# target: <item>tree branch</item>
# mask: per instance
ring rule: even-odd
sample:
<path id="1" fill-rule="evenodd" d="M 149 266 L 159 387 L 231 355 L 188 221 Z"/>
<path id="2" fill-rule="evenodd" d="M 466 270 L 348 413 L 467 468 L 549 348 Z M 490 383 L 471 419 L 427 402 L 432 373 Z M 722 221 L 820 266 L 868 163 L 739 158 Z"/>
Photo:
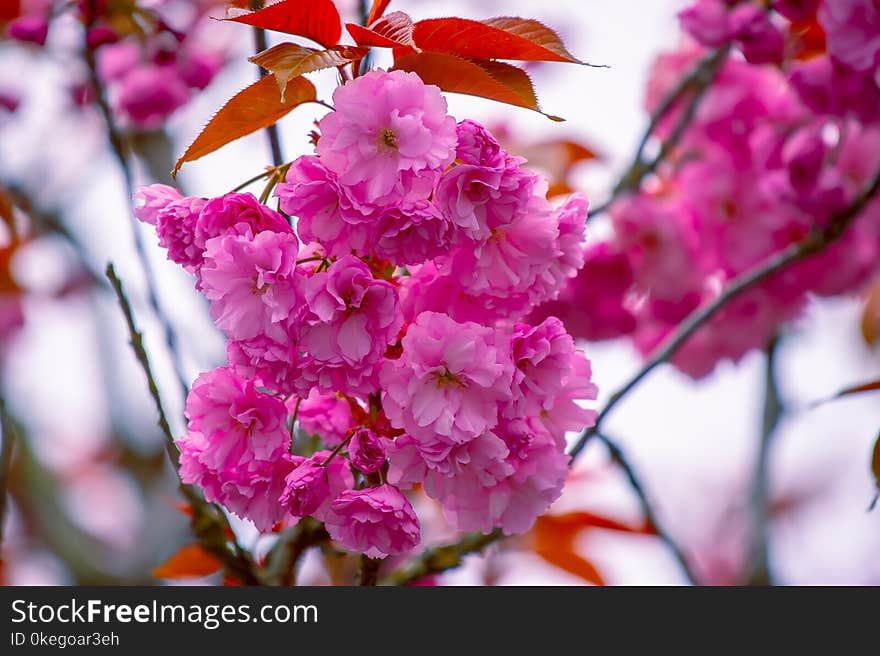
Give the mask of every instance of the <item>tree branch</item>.
<path id="1" fill-rule="evenodd" d="M 5 400 L 0 396 L 0 430 L 2 430 L 2 447 L 0 447 L 0 547 L 2 547 L 6 515 L 8 490 L 13 451 L 16 439 L 16 434 L 12 419 L 7 410 Z M 2 562 L 2 553 L 0 553 L 0 562 Z"/>
<path id="2" fill-rule="evenodd" d="M 147 299 L 151 309 L 162 327 L 169 354 L 184 397 L 188 394 L 188 382 L 181 359 L 177 334 L 170 321 L 162 310 L 159 302 L 155 275 L 144 245 L 137 219 L 130 213 L 133 239 L 136 255 L 146 282 Z M 134 182 L 124 139 L 116 123 L 97 70 L 97 65 L 94 51 L 84 39 L 83 53 L 96 103 L 104 120 L 110 145 L 123 177 L 127 203 L 131 207 L 134 193 Z M 83 33 L 87 34 L 91 25 L 87 25 Z M 96 0 L 89 0 L 91 5 L 97 5 Z M 92 15 L 99 15 L 98 11 L 91 11 Z"/>
<path id="3" fill-rule="evenodd" d="M 631 164 L 616 183 L 608 199 L 590 211 L 588 221 L 603 213 L 624 193 L 635 191 L 639 188 L 644 178 L 653 173 L 672 151 L 676 147 L 694 116 L 699 105 L 727 58 L 730 49 L 730 45 L 715 50 L 695 65 L 661 101 L 650 116 L 649 123 L 640 141 Z M 651 136 L 674 105 L 684 98 L 689 93 L 691 97 L 669 135 L 662 143 L 657 154 L 651 160 L 645 161 L 645 150 Z"/>
<path id="4" fill-rule="evenodd" d="M 191 524 L 194 532 L 204 547 L 222 562 L 228 572 L 246 584 L 255 585 L 261 583 L 255 572 L 255 567 L 250 557 L 238 543 L 223 511 L 213 504 L 208 504 L 195 488 L 180 481 L 179 489 L 192 508 Z M 179 468 L 179 449 L 175 443 L 143 341 L 143 337 L 136 325 L 130 304 L 125 294 L 121 280 L 117 276 L 113 265 L 109 263 L 106 273 L 125 318 L 130 337 L 130 343 L 147 381 L 149 390 L 158 414 L 158 424 L 165 438 L 165 449 L 176 472 Z"/>
<path id="5" fill-rule="evenodd" d="M 775 373 L 775 365 L 779 339 L 776 335 L 766 347 L 766 362 L 764 374 L 764 398 L 761 433 L 751 493 L 752 541 L 749 555 L 747 581 L 749 585 L 767 586 L 773 584 L 773 578 L 769 556 L 768 528 L 769 518 L 769 457 L 771 444 L 784 411 L 784 407 L 781 401 Z"/>
<path id="6" fill-rule="evenodd" d="M 480 552 L 489 545 L 504 536 L 499 528 L 489 534 L 475 533 L 468 533 L 455 542 L 428 548 L 407 564 L 382 580 L 382 585 L 405 585 L 461 565 L 464 556 L 473 553 Z"/>
<path id="7" fill-rule="evenodd" d="M 284 162 L 283 153 L 280 140 L 280 136 L 276 122 L 265 129 L 270 148 L 273 163 L 275 167 L 280 167 Z M 268 43 L 265 30 L 254 26 L 253 31 L 256 53 L 260 53 L 268 48 Z M 251 10 L 256 11 L 263 8 L 266 0 L 251 0 L 250 4 Z M 258 66 L 260 79 L 265 76 L 270 72 Z"/>
<path id="8" fill-rule="evenodd" d="M 640 504 L 643 513 L 647 521 L 654 529 L 658 537 L 674 556 L 687 580 L 692 585 L 699 585 L 699 581 L 688 560 L 683 550 L 660 522 L 653 505 L 648 497 L 644 486 L 639 479 L 620 446 L 613 440 L 603 433 L 598 433 L 597 437 L 607 448 L 612 459 L 623 471 Z"/>

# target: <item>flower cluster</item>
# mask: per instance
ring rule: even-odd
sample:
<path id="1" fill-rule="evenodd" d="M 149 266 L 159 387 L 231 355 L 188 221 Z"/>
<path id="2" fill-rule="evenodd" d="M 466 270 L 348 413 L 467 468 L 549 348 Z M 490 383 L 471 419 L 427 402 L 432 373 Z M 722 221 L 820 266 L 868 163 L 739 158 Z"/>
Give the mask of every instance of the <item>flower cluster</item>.
<path id="1" fill-rule="evenodd" d="M 420 542 L 420 523 L 404 491 L 417 485 L 440 504 L 451 524 L 462 530 L 525 532 L 561 493 L 567 474 L 566 433 L 590 426 L 595 414 L 581 403 L 596 398 L 589 362 L 556 317 L 530 324 L 523 317 L 536 305 L 553 299 L 582 265 L 587 202 L 577 194 L 556 207 L 546 200 L 546 183 L 503 149 L 486 129 L 470 120 L 456 123 L 439 91 L 410 73 L 371 71 L 336 89 L 333 110 L 320 121 L 315 154 L 297 158 L 276 190 L 280 214 L 245 193 L 230 193 L 211 200 L 185 197 L 169 187 L 154 185 L 138 191 L 138 219 L 155 227 L 169 258 L 193 274 L 227 343 L 228 365 L 200 376 L 186 405 L 190 431 L 179 440 L 183 480 L 203 486 L 206 496 L 265 530 L 309 516 L 325 523 L 329 535 L 345 549 L 378 558 L 410 551 Z"/>
<path id="2" fill-rule="evenodd" d="M 141 130 L 158 129 L 170 115 L 189 101 L 195 91 L 206 88 L 225 63 L 225 54 L 201 36 L 207 12 L 221 4 L 216 0 L 163 0 L 141 7 L 132 2 L 115 2 L 84 0 L 68 3 L 60 9 L 50 0 L 22 0 L 20 15 L 5 26 L 5 35 L 12 40 L 44 46 L 49 36 L 52 23 L 62 13 L 71 13 L 85 26 L 85 46 L 96 54 L 98 79 L 108 90 L 113 109 L 119 120 L 127 126 Z M 73 88 L 74 101 L 81 104 L 94 98 L 94 90 L 86 83 Z"/>
<path id="3" fill-rule="evenodd" d="M 718 46 L 734 41 L 747 60 L 732 56 L 723 64 L 671 155 L 638 193 L 625 196 L 611 206 L 612 236 L 585 249 L 586 266 L 556 300 L 537 309 L 530 319 L 537 321 L 551 313 L 561 317 L 573 335 L 595 340 L 629 335 L 641 352 L 650 353 L 694 308 L 713 299 L 728 281 L 826 225 L 834 214 L 850 205 L 880 167 L 880 124 L 876 123 L 880 90 L 880 7 L 872 1 L 774 2 L 775 12 L 768 12 L 762 3 L 701 0 L 680 15 L 684 28 L 703 45 Z M 799 315 L 810 294 L 828 297 L 857 291 L 876 274 L 880 253 L 880 202 L 874 200 L 837 244 L 773 277 L 724 306 L 677 354 L 673 363 L 692 377 L 705 376 L 723 359 L 737 360 L 750 350 L 763 347 L 785 322 Z M 701 48 L 690 46 L 658 58 L 648 88 L 648 110 L 652 110 L 705 54 Z M 758 35 L 773 31 L 786 46 L 771 57 L 755 57 L 749 47 L 776 43 L 777 37 L 743 42 L 743 15 Z M 826 37 L 827 51 L 803 50 L 807 23 Z M 679 102 L 661 122 L 656 137 L 667 138 L 688 99 Z"/>

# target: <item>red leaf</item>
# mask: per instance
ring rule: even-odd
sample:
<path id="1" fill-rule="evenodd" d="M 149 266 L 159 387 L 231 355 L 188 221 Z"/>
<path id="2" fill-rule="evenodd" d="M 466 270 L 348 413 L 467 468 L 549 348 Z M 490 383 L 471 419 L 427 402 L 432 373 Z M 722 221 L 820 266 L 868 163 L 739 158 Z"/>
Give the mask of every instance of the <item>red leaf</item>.
<path id="1" fill-rule="evenodd" d="M 208 123 L 177 163 L 172 174 L 176 173 L 184 163 L 196 160 L 239 138 L 273 124 L 299 105 L 316 100 L 315 87 L 303 77 L 292 78 L 287 84 L 284 101 L 280 97 L 274 76 L 266 76 L 239 93 L 227 102 Z"/>
<path id="2" fill-rule="evenodd" d="M 877 380 L 845 388 L 828 398 L 813 403 L 810 407 L 816 407 L 825 403 L 847 396 L 860 393 L 880 390 L 880 380 Z"/>
<path id="3" fill-rule="evenodd" d="M 870 288 L 862 312 L 860 326 L 864 341 L 870 346 L 875 345 L 880 337 L 880 283 L 875 283 Z"/>
<path id="4" fill-rule="evenodd" d="M 538 104 L 530 78 L 524 71 L 512 65 L 491 61 L 469 60 L 448 54 L 423 52 L 404 56 L 397 59 L 393 68 L 415 73 L 427 84 L 433 84 L 445 91 L 477 96 L 533 110 L 543 114 Z M 559 117 L 546 114 L 551 120 L 562 121 Z"/>
<path id="5" fill-rule="evenodd" d="M 282 92 L 282 100 L 284 100 L 286 86 L 291 79 L 300 75 L 328 68 L 335 68 L 361 59 L 368 53 L 368 49 L 351 46 L 337 46 L 324 50 L 318 50 L 291 43 L 281 43 L 254 56 L 249 58 L 250 61 L 273 73 Z"/>
<path id="6" fill-rule="evenodd" d="M 0 5 L 0 23 L 13 20 L 19 16 L 21 12 L 20 0 L 4 0 Z"/>
<path id="7" fill-rule="evenodd" d="M 222 566 L 219 561 L 199 544 L 192 544 L 184 546 L 180 549 L 161 565 L 153 570 L 152 574 L 156 578 L 174 579 L 183 578 L 203 577 L 214 573 L 220 570 Z"/>
<path id="8" fill-rule="evenodd" d="M 595 585 L 606 585 L 601 575 L 592 564 L 576 552 L 574 542 L 578 535 L 585 528 L 568 520 L 568 515 L 548 516 L 539 517 L 532 532 L 534 540 L 533 546 L 535 553 L 547 562 L 584 580 Z"/>
<path id="9" fill-rule="evenodd" d="M 551 29 L 536 20 L 509 17 L 500 17 L 481 21 L 459 18 L 428 19 L 417 22 L 414 27 L 414 41 L 422 50 L 451 54 L 466 58 L 519 60 L 524 61 L 548 61 L 582 63 L 567 50 L 559 36 Z"/>
<path id="10" fill-rule="evenodd" d="M 392 0 L 373 0 L 373 1 L 366 23 L 367 25 L 371 25 L 381 17 Z"/>
<path id="11" fill-rule="evenodd" d="M 393 12 L 367 28 L 354 24 L 346 24 L 347 29 L 357 44 L 363 46 L 394 48 L 401 48 L 409 52 L 420 52 L 413 40 L 413 22 L 409 15 L 403 12 Z"/>
<path id="12" fill-rule="evenodd" d="M 338 44 L 342 33 L 341 19 L 337 9 L 332 0 L 283 0 L 257 11 L 243 14 L 225 19 L 266 29 L 304 37 L 316 42 L 327 48 Z"/>

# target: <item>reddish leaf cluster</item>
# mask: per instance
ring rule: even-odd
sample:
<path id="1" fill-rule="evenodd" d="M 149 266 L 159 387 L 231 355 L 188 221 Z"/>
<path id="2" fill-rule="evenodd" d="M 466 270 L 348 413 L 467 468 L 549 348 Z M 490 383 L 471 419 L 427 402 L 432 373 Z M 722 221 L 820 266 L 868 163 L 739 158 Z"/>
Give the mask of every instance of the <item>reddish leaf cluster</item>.
<path id="1" fill-rule="evenodd" d="M 385 13 L 391 0 L 374 0 L 365 26 L 350 23 L 345 25 L 356 46 L 341 45 L 342 19 L 332 0 L 282 0 L 257 11 L 237 13 L 226 20 L 305 38 L 320 45 L 320 49 L 284 42 L 249 59 L 274 74 L 281 96 L 264 81 L 257 82 L 235 96 L 220 110 L 177 163 L 175 173 L 183 163 L 199 158 L 240 137 L 273 124 L 297 105 L 316 100 L 313 87 L 301 75 L 334 67 L 346 78 L 345 66 L 350 65 L 354 76 L 359 75 L 361 63 L 372 47 L 390 48 L 394 56 L 394 68 L 415 73 L 427 83 L 436 85 L 445 91 L 477 96 L 541 112 L 532 82 L 524 70 L 500 60 L 583 63 L 572 55 L 555 32 L 536 20 L 510 17 L 499 17 L 480 21 L 461 18 L 435 18 L 415 22 L 404 12 Z M 563 120 L 551 115 L 546 115 L 553 120 Z"/>

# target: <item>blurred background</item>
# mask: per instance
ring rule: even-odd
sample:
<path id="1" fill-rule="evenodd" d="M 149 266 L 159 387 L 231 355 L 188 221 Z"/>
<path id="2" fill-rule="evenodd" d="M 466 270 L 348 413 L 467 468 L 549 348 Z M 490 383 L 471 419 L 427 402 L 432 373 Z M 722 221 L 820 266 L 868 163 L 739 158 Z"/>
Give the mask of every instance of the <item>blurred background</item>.
<path id="1" fill-rule="evenodd" d="M 82 95 L 88 71 L 77 57 L 81 27 L 60 17 L 52 26 L 45 49 L 3 39 L 0 46 L 0 136 L 0 182 L 14 202 L 23 240 L 0 228 L 0 388 L 20 433 L 8 478 L 10 498 L 2 544 L 3 584 L 155 584 L 152 570 L 192 539 L 141 371 L 131 353 L 125 325 L 102 273 L 108 261 L 114 262 L 131 298 L 175 433 L 184 431 L 182 394 L 137 261 L 125 181 L 108 142 L 103 117 Z M 845 386 L 880 378 L 880 353 L 865 343 L 860 328 L 864 297 L 816 301 L 782 336 L 777 354 L 778 386 L 784 412 L 771 446 L 769 465 L 770 517 L 766 527 L 773 578 L 784 584 L 880 584 L 880 512 L 866 512 L 875 490 L 869 464 L 880 416 L 876 395 L 863 394 L 811 408 Z M 568 119 L 557 124 L 536 113 L 465 96 L 448 95 L 451 114 L 481 121 L 505 136 L 508 148 L 552 169 L 559 159 L 541 143 L 562 140 L 586 148 L 567 171 L 566 183 L 600 204 L 631 159 L 648 119 L 643 107 L 648 70 L 657 54 L 681 43 L 675 13 L 687 3 L 670 0 L 563 0 L 537 5 L 519 0 L 396 0 L 391 6 L 415 17 L 515 15 L 536 18 L 558 29 L 573 54 L 609 68 L 529 65 L 544 110 Z M 752 526 L 750 495 L 760 440 L 765 378 L 765 355 L 755 351 L 738 364 L 725 363 L 698 383 L 664 364 L 618 407 L 604 427 L 625 449 L 667 529 L 682 546 L 702 582 L 720 585 L 743 583 L 747 577 Z M 646 525 L 624 476 L 596 442 L 577 465 L 565 494 L 531 535 L 495 546 L 438 579 L 448 584 L 684 584 L 678 564 Z M 223 64 L 204 91 L 197 92 L 158 129 L 133 130 L 135 183 L 166 182 L 173 162 L 222 103 L 254 79 L 252 32 L 244 26 L 201 20 L 200 37 Z M 223 344 L 188 276 L 165 258 L 146 228 L 140 234 L 159 283 L 159 301 L 179 335 L 187 380 L 224 361 Z M 176 182 L 185 194 L 218 196 L 261 172 L 271 160 L 265 136 L 258 132 L 183 168 Z M 641 365 L 628 340 L 581 344 L 591 359 L 602 402 Z M 298 109 L 279 123 L 286 161 L 310 151 L 309 130 L 326 110 L 313 104 Z M 426 505 L 429 541 L 450 535 L 438 514 Z M 329 100 L 336 82 L 334 71 L 313 75 L 321 98 Z M 260 553 L 264 546 L 250 527 L 236 523 L 243 542 Z M 330 582 L 315 561 L 301 580 L 309 584 Z M 360 3 L 339 1 L 345 20 L 356 20 Z M 604 217 L 588 227 L 588 240 L 605 233 Z M 217 576 L 176 582 L 217 583 Z M 221 16 L 224 8 L 206 6 L 207 15 Z"/>

